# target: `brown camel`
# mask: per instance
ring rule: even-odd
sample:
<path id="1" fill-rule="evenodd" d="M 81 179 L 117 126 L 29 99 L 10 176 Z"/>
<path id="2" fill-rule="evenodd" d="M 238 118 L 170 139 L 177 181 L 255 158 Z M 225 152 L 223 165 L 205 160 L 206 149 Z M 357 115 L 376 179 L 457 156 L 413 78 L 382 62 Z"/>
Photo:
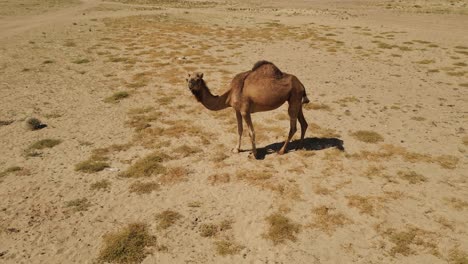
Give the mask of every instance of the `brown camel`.
<path id="1" fill-rule="evenodd" d="M 210 110 L 216 111 L 231 107 L 235 108 L 237 120 L 239 137 L 237 146 L 233 150 L 236 154 L 240 151 L 243 128 L 242 118 L 244 119 L 248 127 L 252 145 L 252 153 L 257 158 L 257 152 L 255 142 L 255 133 L 251 118 L 251 113 L 274 110 L 279 107 L 287 101 L 289 104 L 288 112 L 290 119 L 290 127 L 289 134 L 278 154 L 284 154 L 291 139 L 296 131 L 296 124 L 298 118 L 301 126 L 301 134 L 300 147 L 302 148 L 303 141 L 308 125 L 304 117 L 301 104 L 309 102 L 306 93 L 305 88 L 296 76 L 281 72 L 273 63 L 266 61 L 259 61 L 253 66 L 252 70 L 237 74 L 231 82 L 230 89 L 220 96 L 216 96 L 212 95 L 203 78 L 203 73 L 199 73 L 189 74 L 186 80 L 189 88 L 197 100 Z"/>

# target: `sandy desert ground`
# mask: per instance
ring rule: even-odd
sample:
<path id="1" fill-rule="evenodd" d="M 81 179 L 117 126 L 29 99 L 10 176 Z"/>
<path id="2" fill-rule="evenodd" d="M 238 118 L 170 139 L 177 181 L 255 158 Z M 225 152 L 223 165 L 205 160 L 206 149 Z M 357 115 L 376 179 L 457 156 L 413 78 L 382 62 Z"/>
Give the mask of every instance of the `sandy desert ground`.
<path id="1" fill-rule="evenodd" d="M 468 0 L 294 1 L 82 0 L 0 0 L 0 263 L 400 263 L 468 263 L 468 118 Z M 282 71 L 294 74 L 304 83 L 311 102 L 303 107 L 308 126 L 305 149 L 296 150 L 299 131 L 287 155 L 276 155 L 289 130 L 287 107 L 252 115 L 260 154 L 258 160 L 251 158 L 249 134 L 245 131 L 241 153 L 230 153 L 237 140 L 236 117 L 231 108 L 216 112 L 205 109 L 190 92 L 185 81 L 188 72 L 201 71 L 214 95 L 226 91 L 234 74 L 250 69 L 257 60 L 272 60 Z M 37 118 L 46 126 L 31 122 L 31 118 Z"/>

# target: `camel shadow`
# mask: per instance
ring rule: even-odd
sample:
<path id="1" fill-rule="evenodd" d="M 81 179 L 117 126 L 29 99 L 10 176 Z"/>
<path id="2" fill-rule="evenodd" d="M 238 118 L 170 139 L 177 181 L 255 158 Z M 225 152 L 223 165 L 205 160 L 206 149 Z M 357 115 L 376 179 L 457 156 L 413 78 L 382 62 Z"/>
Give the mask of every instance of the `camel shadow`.
<path id="1" fill-rule="evenodd" d="M 311 151 L 317 150 L 321 150 L 334 147 L 344 152 L 344 142 L 337 138 L 305 138 L 302 150 Z M 284 142 L 279 142 L 271 144 L 261 148 L 257 148 L 257 159 L 262 160 L 268 155 L 273 154 L 280 150 L 284 143 Z M 288 146 L 287 151 L 293 150 L 298 148 L 300 140 L 295 140 L 290 142 Z"/>

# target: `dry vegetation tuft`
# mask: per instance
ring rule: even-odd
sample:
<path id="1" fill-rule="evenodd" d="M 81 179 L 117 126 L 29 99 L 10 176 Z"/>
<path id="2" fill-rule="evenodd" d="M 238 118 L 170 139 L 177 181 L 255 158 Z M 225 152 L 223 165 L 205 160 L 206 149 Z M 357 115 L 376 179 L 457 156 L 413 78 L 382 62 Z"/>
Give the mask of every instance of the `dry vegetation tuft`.
<path id="1" fill-rule="evenodd" d="M 102 181 L 98 181 L 90 185 L 90 189 L 93 190 L 102 190 L 106 191 L 109 190 L 111 183 L 110 181 L 106 180 L 100 180 Z"/>
<path id="2" fill-rule="evenodd" d="M 374 207 L 373 202 L 371 197 L 366 197 L 358 195 L 350 195 L 352 196 L 347 196 L 348 200 L 348 205 L 351 207 L 357 208 L 360 212 L 360 213 L 365 214 L 372 215 L 374 211 Z"/>
<path id="3" fill-rule="evenodd" d="M 9 174 L 18 172 L 22 170 L 22 168 L 17 166 L 11 166 L 13 167 L 8 167 L 8 168 L 1 172 L 0 173 L 0 178 L 1 178 L 8 175 Z"/>
<path id="4" fill-rule="evenodd" d="M 158 183 L 154 182 L 142 182 L 138 181 L 131 184 L 129 189 L 131 193 L 143 194 L 147 194 L 159 189 L 160 187 Z"/>
<path id="5" fill-rule="evenodd" d="M 142 223 L 132 223 L 120 231 L 108 234 L 104 236 L 104 247 L 101 249 L 98 260 L 101 262 L 114 263 L 137 263 L 142 262 L 149 253 L 146 248 L 147 247 L 154 246 L 156 242 L 156 237 L 149 234 L 147 225 Z"/>
<path id="6" fill-rule="evenodd" d="M 33 130 L 37 130 L 41 129 L 45 127 L 45 123 L 44 125 L 39 119 L 32 117 L 33 118 L 29 118 L 26 120 L 26 124 L 28 128 L 28 129 Z"/>
<path id="7" fill-rule="evenodd" d="M 175 222 L 181 218 L 182 218 L 182 215 L 180 213 L 170 210 L 166 210 L 156 215 L 156 219 L 158 220 L 158 228 L 161 229 L 166 229 L 173 225 Z"/>
<path id="8" fill-rule="evenodd" d="M 450 264 L 468 264 L 468 255 L 467 253 L 462 251 L 457 248 L 453 249 L 449 252 L 449 257 L 448 259 Z"/>
<path id="9" fill-rule="evenodd" d="M 268 231 L 264 236 L 268 239 L 272 241 L 276 245 L 281 243 L 285 243 L 288 240 L 295 242 L 297 239 L 296 235 L 300 232 L 300 225 L 295 223 L 290 219 L 278 212 L 273 214 L 266 218 L 269 225 Z"/>
<path id="10" fill-rule="evenodd" d="M 215 242 L 216 250 L 219 255 L 224 256 L 229 255 L 233 255 L 239 253 L 244 247 L 230 240 L 220 240 Z"/>
<path id="11" fill-rule="evenodd" d="M 451 206 L 455 209 L 458 210 L 463 210 L 464 208 L 468 208 L 468 202 L 465 201 L 454 197 L 450 197 L 452 198 L 445 198 L 445 201 Z"/>
<path id="12" fill-rule="evenodd" d="M 109 103 L 117 103 L 124 99 L 129 97 L 131 95 L 126 91 L 118 91 L 120 92 L 115 92 L 112 96 L 108 97 L 105 100 L 104 98 L 104 102 Z"/>
<path id="13" fill-rule="evenodd" d="M 76 199 L 66 202 L 65 206 L 72 209 L 75 212 L 87 211 L 88 209 L 91 205 L 87 198 L 82 198 L 80 199 Z"/>
<path id="14" fill-rule="evenodd" d="M 212 237 L 216 235 L 218 233 L 219 229 L 217 225 L 215 224 L 202 224 L 199 229 L 201 237 Z"/>
<path id="15" fill-rule="evenodd" d="M 363 130 L 362 130 L 351 133 L 349 134 L 354 137 L 360 141 L 368 143 L 375 143 L 382 142 L 384 139 L 381 135 L 376 132 Z"/>
<path id="16" fill-rule="evenodd" d="M 352 222 L 344 214 L 336 212 L 332 212 L 334 210 L 325 206 L 321 206 L 313 209 L 313 213 L 316 215 L 313 221 L 310 226 L 321 230 L 326 233 L 330 235 L 338 228 L 346 224 Z"/>
<path id="17" fill-rule="evenodd" d="M 39 150 L 48 148 L 52 148 L 62 142 L 62 140 L 52 139 L 44 139 L 36 142 L 31 145 L 30 145 L 28 149 L 33 150 Z"/>
<path id="18" fill-rule="evenodd" d="M 75 165 L 75 170 L 87 173 L 92 173 L 101 171 L 111 166 L 106 162 L 95 160 L 88 159 L 88 160 L 81 162 Z"/>
<path id="19" fill-rule="evenodd" d="M 415 227 L 411 227 L 406 230 L 398 231 L 394 229 L 387 229 L 384 233 L 394 245 L 390 250 L 390 255 L 395 256 L 399 254 L 406 256 L 416 253 L 413 247 L 421 247 L 429 251 L 430 254 L 437 255 L 439 254 L 437 250 L 437 245 L 432 242 L 433 240 L 429 232 L 423 230 Z"/>
<path id="20" fill-rule="evenodd" d="M 428 181 L 426 180 L 428 179 L 424 176 L 413 171 L 398 171 L 398 173 L 397 173 L 399 177 L 407 181 L 411 184 L 415 184 Z"/>
<path id="21" fill-rule="evenodd" d="M 155 176 L 156 175 L 161 174 L 166 172 L 166 169 L 161 163 L 169 158 L 167 155 L 158 152 L 154 152 L 139 160 L 125 171 L 119 174 L 121 177 L 134 178 Z"/>

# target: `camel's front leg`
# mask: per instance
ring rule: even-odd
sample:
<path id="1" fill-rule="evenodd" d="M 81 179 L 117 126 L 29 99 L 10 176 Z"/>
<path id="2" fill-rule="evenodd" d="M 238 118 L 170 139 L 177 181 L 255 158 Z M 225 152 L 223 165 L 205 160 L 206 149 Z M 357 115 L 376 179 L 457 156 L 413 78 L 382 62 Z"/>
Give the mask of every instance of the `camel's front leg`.
<path id="1" fill-rule="evenodd" d="M 243 126 L 242 117 L 241 113 L 238 111 L 236 111 L 237 124 L 238 128 L 238 142 L 237 147 L 236 147 L 231 151 L 234 153 L 239 153 L 241 148 L 241 142 L 243 130 Z"/>
<path id="2" fill-rule="evenodd" d="M 242 116 L 245 120 L 249 130 L 249 135 L 251 139 L 252 147 L 252 153 L 256 159 L 257 157 L 257 152 L 255 142 L 255 134 L 253 124 L 252 122 L 250 113 L 242 113 Z"/>

